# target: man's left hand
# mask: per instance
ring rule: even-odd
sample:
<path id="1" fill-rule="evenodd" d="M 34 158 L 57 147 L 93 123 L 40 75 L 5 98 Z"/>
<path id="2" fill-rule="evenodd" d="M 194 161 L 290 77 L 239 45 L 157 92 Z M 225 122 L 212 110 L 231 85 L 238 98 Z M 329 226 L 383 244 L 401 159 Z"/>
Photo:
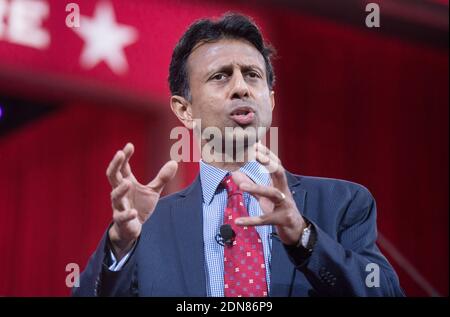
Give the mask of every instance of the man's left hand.
<path id="1" fill-rule="evenodd" d="M 244 226 L 274 225 L 281 241 L 286 245 L 295 245 L 298 243 L 306 223 L 298 210 L 288 185 L 285 171 L 278 157 L 266 147 L 260 143 L 256 143 L 254 147 L 256 160 L 266 167 L 271 174 L 272 186 L 265 186 L 256 184 L 242 172 L 237 171 L 232 173 L 233 179 L 242 191 L 247 192 L 254 196 L 258 201 L 264 214 L 260 216 L 250 217 L 242 217 L 235 220 L 236 225 Z"/>

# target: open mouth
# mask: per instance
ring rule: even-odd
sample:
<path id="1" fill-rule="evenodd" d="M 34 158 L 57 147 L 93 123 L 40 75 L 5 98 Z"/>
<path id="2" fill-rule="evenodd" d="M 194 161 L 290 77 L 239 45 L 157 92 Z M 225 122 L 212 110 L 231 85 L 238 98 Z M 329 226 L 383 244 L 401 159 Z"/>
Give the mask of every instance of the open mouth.
<path id="1" fill-rule="evenodd" d="M 255 117 L 255 112 L 250 108 L 244 107 L 234 110 L 230 115 L 231 119 L 240 125 L 247 125 L 253 122 L 253 121 Z"/>

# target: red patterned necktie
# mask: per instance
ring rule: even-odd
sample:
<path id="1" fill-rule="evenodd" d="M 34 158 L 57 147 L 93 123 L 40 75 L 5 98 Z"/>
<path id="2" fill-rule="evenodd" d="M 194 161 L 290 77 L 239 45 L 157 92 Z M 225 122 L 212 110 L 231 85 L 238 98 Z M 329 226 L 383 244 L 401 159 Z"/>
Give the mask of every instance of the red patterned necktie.
<path id="1" fill-rule="evenodd" d="M 248 212 L 244 204 L 242 191 L 240 191 L 230 175 L 227 175 L 222 182 L 227 191 L 228 195 L 227 205 L 224 214 L 224 224 L 230 224 L 236 235 L 236 237 L 231 246 L 225 245 L 224 250 L 224 293 L 226 297 L 259 297 L 268 296 L 267 291 L 266 272 L 262 242 L 254 226 L 237 226 L 234 222 L 236 218 L 248 216 Z"/>

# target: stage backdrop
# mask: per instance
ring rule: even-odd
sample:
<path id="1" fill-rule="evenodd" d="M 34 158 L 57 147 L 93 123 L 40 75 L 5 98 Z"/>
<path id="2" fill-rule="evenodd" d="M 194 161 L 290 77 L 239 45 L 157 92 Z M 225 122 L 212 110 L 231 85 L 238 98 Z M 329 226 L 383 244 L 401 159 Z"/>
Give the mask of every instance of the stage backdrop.
<path id="1" fill-rule="evenodd" d="M 31 11 L 43 20 L 28 33 L 10 21 L 25 25 L 22 4 L 31 2 L 23 0 L 0 1 L 8 6 L 0 33 L 0 94 L 32 101 L 57 103 L 60 107 L 49 115 L 8 134 L 0 136 L 0 255 L 0 296 L 66 296 L 71 292 L 65 285 L 67 263 L 77 263 L 83 268 L 111 219 L 110 189 L 104 172 L 115 151 L 131 140 L 136 145 L 136 153 L 132 160 L 135 173 L 143 182 L 149 180 L 169 156 L 169 131 L 177 123 L 170 114 L 168 103 L 167 71 L 172 49 L 178 38 L 193 20 L 206 16 L 218 16 L 230 9 L 254 16 L 266 36 L 279 51 L 275 66 L 277 72 L 275 119 L 280 135 L 280 156 L 286 168 L 298 174 L 343 178 L 363 184 L 373 193 L 377 201 L 380 244 L 397 271 L 408 295 L 448 295 L 448 49 L 419 43 L 293 10 L 274 7 L 246 6 L 234 1 L 232 7 L 224 2 L 196 1 L 78 1 L 82 17 L 80 30 L 67 27 L 64 0 L 31 1 L 37 6 Z M 188 184 L 197 175 L 196 163 L 182 164 L 178 176 L 165 192 L 170 193 Z M 111 42 L 108 50 L 95 46 L 100 40 Z M 120 42 L 114 42 L 116 32 L 123 35 Z"/>

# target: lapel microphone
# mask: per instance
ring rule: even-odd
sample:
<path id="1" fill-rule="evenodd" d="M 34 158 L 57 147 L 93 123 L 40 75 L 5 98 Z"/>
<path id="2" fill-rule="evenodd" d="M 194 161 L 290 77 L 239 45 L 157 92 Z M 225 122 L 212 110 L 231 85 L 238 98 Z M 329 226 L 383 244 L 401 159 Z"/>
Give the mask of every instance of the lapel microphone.
<path id="1" fill-rule="evenodd" d="M 230 224 L 225 224 L 220 227 L 220 233 L 216 235 L 215 240 L 216 238 L 216 242 L 222 246 L 226 245 L 226 246 L 230 247 L 232 246 L 236 236 L 236 234 L 232 228 Z"/>

